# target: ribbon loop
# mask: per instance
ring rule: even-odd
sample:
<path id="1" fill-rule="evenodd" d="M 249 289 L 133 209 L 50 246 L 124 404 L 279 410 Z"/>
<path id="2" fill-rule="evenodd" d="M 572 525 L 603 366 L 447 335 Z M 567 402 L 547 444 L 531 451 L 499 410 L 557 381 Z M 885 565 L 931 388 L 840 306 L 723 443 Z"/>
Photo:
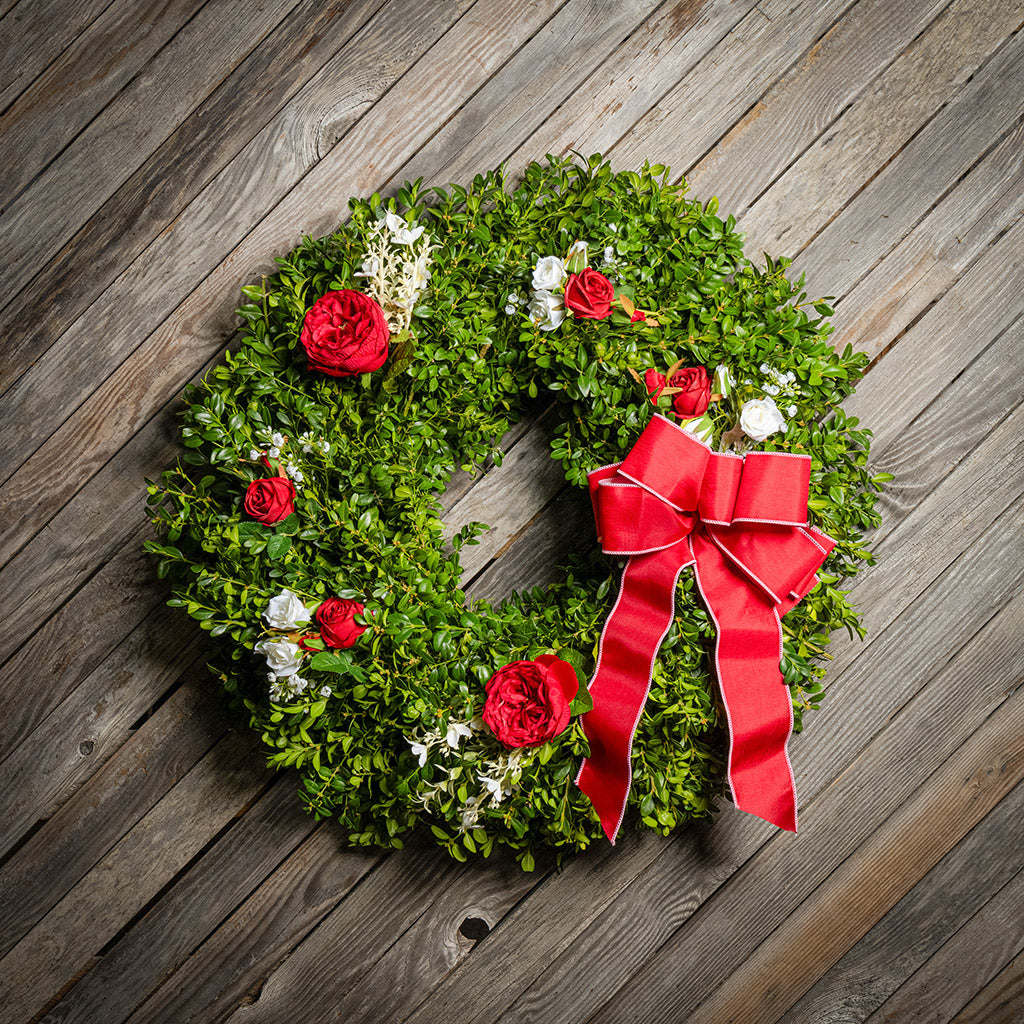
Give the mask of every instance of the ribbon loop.
<path id="1" fill-rule="evenodd" d="M 680 571 L 692 563 L 701 594 L 717 629 L 715 664 L 730 727 L 729 781 L 737 806 L 785 828 L 796 830 L 796 799 L 786 746 L 792 727 L 792 704 L 779 667 L 782 640 L 780 618 L 816 585 L 816 572 L 836 542 L 806 524 L 810 457 L 781 453 L 717 454 L 663 416 L 655 415 L 622 463 L 597 470 L 588 477 L 599 539 L 605 553 L 628 555 L 618 599 L 602 631 L 597 667 L 589 688 L 595 706 L 582 718 L 591 753 L 582 764 L 576 781 L 592 802 L 612 843 L 620 827 L 630 786 L 632 741 L 650 686 L 654 660 L 673 619 L 675 587 Z"/>

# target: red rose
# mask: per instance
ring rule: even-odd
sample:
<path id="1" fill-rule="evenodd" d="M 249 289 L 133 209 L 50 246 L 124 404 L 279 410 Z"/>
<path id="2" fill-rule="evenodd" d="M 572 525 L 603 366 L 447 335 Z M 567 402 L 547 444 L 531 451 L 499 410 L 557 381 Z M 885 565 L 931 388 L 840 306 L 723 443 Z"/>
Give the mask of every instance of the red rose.
<path id="1" fill-rule="evenodd" d="M 266 525 L 273 525 L 285 519 L 294 512 L 295 489 L 290 480 L 280 476 L 254 480 L 249 484 L 244 500 L 243 506 L 246 513 L 257 521 Z"/>
<path id="2" fill-rule="evenodd" d="M 683 369 L 672 376 L 669 382 L 670 387 L 683 389 L 672 396 L 673 411 L 682 418 L 692 418 L 702 415 L 708 408 L 711 392 L 710 380 L 704 367 L 700 367 Z"/>
<path id="3" fill-rule="evenodd" d="M 566 730 L 570 717 L 570 703 L 577 693 L 579 681 L 571 665 L 553 655 L 542 655 L 533 661 L 517 661 L 507 664 L 495 672 L 485 687 L 487 695 L 482 713 L 483 721 L 507 748 L 512 748 L 541 745 Z"/>
<path id="4" fill-rule="evenodd" d="M 319 299 L 308 312 L 304 320 L 300 339 L 312 368 L 331 376 L 348 376 L 378 369 L 388 357 L 389 328 L 382 309 L 374 299 L 358 291 L 345 289 L 328 292 Z"/>
<path id="5" fill-rule="evenodd" d="M 665 375 L 651 368 L 645 371 L 644 382 L 652 404 L 657 405 L 657 401 L 667 383 Z"/>
<path id="6" fill-rule="evenodd" d="M 614 297 L 614 289 L 610 281 L 602 274 L 590 268 L 586 268 L 579 274 L 569 275 L 564 292 L 564 305 L 579 318 L 604 319 L 610 315 L 612 301 Z"/>
<path id="7" fill-rule="evenodd" d="M 354 645 L 368 627 L 355 622 L 355 616 L 364 613 L 364 605 L 356 601 L 331 596 L 321 604 L 315 613 L 321 636 L 326 645 L 333 648 L 348 648 Z"/>

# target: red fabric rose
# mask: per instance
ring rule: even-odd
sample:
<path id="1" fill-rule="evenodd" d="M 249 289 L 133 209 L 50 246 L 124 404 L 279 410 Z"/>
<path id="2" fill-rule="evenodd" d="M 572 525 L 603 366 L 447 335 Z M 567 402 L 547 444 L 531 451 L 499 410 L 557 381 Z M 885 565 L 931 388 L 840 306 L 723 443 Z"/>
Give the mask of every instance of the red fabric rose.
<path id="1" fill-rule="evenodd" d="M 665 375 L 651 368 L 645 370 L 644 383 L 653 405 L 657 405 L 657 401 L 667 383 Z"/>
<path id="2" fill-rule="evenodd" d="M 285 519 L 294 512 L 295 489 L 290 480 L 280 476 L 254 480 L 249 484 L 243 503 L 244 511 L 255 520 L 266 525 L 273 525 Z"/>
<path id="3" fill-rule="evenodd" d="M 326 645 L 333 648 L 348 648 L 354 645 L 368 627 L 355 622 L 355 616 L 364 613 L 364 605 L 356 601 L 331 596 L 321 604 L 315 613 L 321 636 Z"/>
<path id="4" fill-rule="evenodd" d="M 577 693 L 579 682 L 572 665 L 552 655 L 542 655 L 533 661 L 517 661 L 507 664 L 495 672 L 485 687 L 487 695 L 482 712 L 483 721 L 507 748 L 539 746 L 561 733 L 568 727 L 570 716 L 570 703 Z"/>
<path id="5" fill-rule="evenodd" d="M 328 292 L 319 299 L 307 313 L 303 323 L 300 339 L 312 368 L 331 376 L 348 376 L 378 369 L 388 357 L 389 328 L 382 309 L 374 299 L 358 291 L 344 289 Z"/>
<path id="6" fill-rule="evenodd" d="M 564 305 L 579 318 L 604 319 L 611 314 L 611 304 L 614 297 L 614 289 L 611 283 L 604 275 L 590 268 L 586 268 L 579 274 L 569 275 L 564 292 Z"/>
<path id="7" fill-rule="evenodd" d="M 673 411 L 682 418 L 693 418 L 701 415 L 707 410 L 710 400 L 711 386 L 705 367 L 700 367 L 684 369 L 672 375 L 668 386 L 683 389 L 672 396 Z"/>

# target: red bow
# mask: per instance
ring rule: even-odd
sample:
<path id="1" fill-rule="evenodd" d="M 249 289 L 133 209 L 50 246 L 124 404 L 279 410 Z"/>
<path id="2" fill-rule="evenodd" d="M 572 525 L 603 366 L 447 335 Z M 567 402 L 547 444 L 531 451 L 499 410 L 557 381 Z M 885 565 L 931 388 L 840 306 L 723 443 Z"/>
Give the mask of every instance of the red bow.
<path id="1" fill-rule="evenodd" d="M 737 806 L 791 831 L 796 831 L 796 802 L 792 771 L 786 748 L 792 728 L 792 700 L 779 668 L 782 638 L 780 619 L 815 586 L 817 571 L 836 542 L 820 531 L 806 526 L 811 457 L 786 453 L 717 454 L 669 420 L 656 414 L 623 462 L 597 470 L 587 476 L 600 540 L 604 553 L 629 556 L 617 601 L 605 625 L 590 691 L 595 707 L 582 718 L 590 749 L 576 780 L 595 807 L 608 838 L 614 843 L 625 809 L 631 781 L 630 755 L 633 737 L 648 693 L 656 654 L 673 620 L 676 581 L 682 568 L 693 565 L 698 586 L 717 629 L 715 661 L 730 732 L 728 779 Z"/>

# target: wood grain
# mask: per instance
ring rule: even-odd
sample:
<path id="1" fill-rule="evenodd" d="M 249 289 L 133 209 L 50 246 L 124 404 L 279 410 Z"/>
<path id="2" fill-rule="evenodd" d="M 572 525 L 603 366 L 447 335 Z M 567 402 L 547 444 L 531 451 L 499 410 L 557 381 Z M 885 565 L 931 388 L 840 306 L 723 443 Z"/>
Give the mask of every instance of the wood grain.
<path id="1" fill-rule="evenodd" d="M 59 0 L 6 0 L 0 7 L 3 12 L 0 22 L 0 112 L 5 112 L 14 101 L 75 39 L 108 5 L 109 0 L 83 0 L 70 10 Z"/>
<path id="2" fill-rule="evenodd" d="M 799 64 L 788 70 L 686 176 L 694 195 L 717 195 L 722 209 L 741 216 L 819 136 L 831 131 L 835 122 L 947 5 L 947 0 L 917 4 L 894 4 L 879 0 L 865 0 L 854 5 L 804 54 Z"/>
<path id="3" fill-rule="evenodd" d="M 7 358 L 0 366 L 1 394 L 64 333 L 138 255 L 172 225 L 185 206 L 228 165 L 276 114 L 315 76 L 332 77 L 326 66 L 380 6 L 380 0 L 362 0 L 341 5 L 300 4 L 186 117 L 148 160 L 108 199 L 0 313 L 0 332 L 7 340 Z M 326 100 L 311 95 L 305 101 L 320 105 Z M 240 107 L 246 109 L 245 119 L 236 116 Z M 298 116 L 293 109 L 288 116 L 292 121 Z"/>
<path id="4" fill-rule="evenodd" d="M 950 1024 L 1014 1024 L 1024 1016 L 1024 955 L 1018 955 L 964 1007 L 950 1020 Z"/>
<path id="5" fill-rule="evenodd" d="M 946 936 L 968 934 L 975 943 L 981 937 L 974 919 L 994 898 L 998 905 L 1006 905 L 1004 889 L 1019 878 L 1023 866 L 1016 846 L 1002 844 L 1002 837 L 1014 828 L 1013 821 L 1024 809 L 1024 787 L 1018 786 L 849 951 L 815 982 L 814 987 L 779 1019 L 780 1024 L 796 1024 L 809 1020 L 825 1023 L 864 1021 L 911 978 L 920 995 L 920 981 L 931 971 L 920 971 L 924 964 L 931 965 Z M 963 963 L 975 959 L 959 950 Z M 927 1005 L 927 997 L 918 1004 Z"/>
<path id="6" fill-rule="evenodd" d="M 154 151 L 182 119 L 215 88 L 223 78 L 295 4 L 296 0 L 266 0 L 256 8 L 242 0 L 221 0 L 216 5 L 190 5 L 197 12 L 150 61 L 145 75 L 136 75 L 68 145 L 59 162 L 49 164 L 4 210 L 4 231 L 0 238 L 0 294 L 7 295 L 26 285 L 45 260 L 49 259 L 139 166 L 140 160 Z M 184 0 L 162 0 L 171 11 L 184 5 Z M 100 53 L 109 56 L 110 41 L 99 41 Z M 129 2 L 122 3 L 128 15 L 138 8 Z M 119 37 L 116 24 L 110 28 L 115 41 Z"/>
<path id="7" fill-rule="evenodd" d="M 984 66 L 984 73 L 972 82 L 967 97 L 987 87 L 986 97 L 1001 128 L 1021 106 L 1021 90 L 1005 86 L 1004 77 L 1020 74 L 1020 63 L 1016 55 L 1019 38 L 1000 46 L 1019 25 L 1024 7 L 1018 0 L 1008 4 L 998 0 L 955 0 L 861 95 L 839 121 L 813 143 L 789 169 L 763 195 L 758 205 L 742 216 L 741 227 L 746 233 L 749 251 L 794 254 L 803 239 L 840 212 L 861 187 L 860 183 L 879 173 L 963 86 Z M 898 203 L 900 195 L 927 194 L 909 187 L 904 176 L 900 193 L 889 197 Z M 970 108 L 975 116 L 984 116 L 989 108 L 980 100 Z M 928 161 L 914 163 L 919 174 L 929 173 Z M 788 211 L 784 220 L 775 215 L 779 209 Z"/>
<path id="8" fill-rule="evenodd" d="M 147 5 L 142 12 L 131 0 L 119 0 L 107 7 L 35 82 L 0 116 L 0 145 L 4 145 L 5 157 L 0 174 L 0 199 L 5 209 L 12 209 L 23 192 L 81 132 L 82 125 L 91 122 L 158 52 L 202 8 L 202 0 L 165 0 Z"/>

